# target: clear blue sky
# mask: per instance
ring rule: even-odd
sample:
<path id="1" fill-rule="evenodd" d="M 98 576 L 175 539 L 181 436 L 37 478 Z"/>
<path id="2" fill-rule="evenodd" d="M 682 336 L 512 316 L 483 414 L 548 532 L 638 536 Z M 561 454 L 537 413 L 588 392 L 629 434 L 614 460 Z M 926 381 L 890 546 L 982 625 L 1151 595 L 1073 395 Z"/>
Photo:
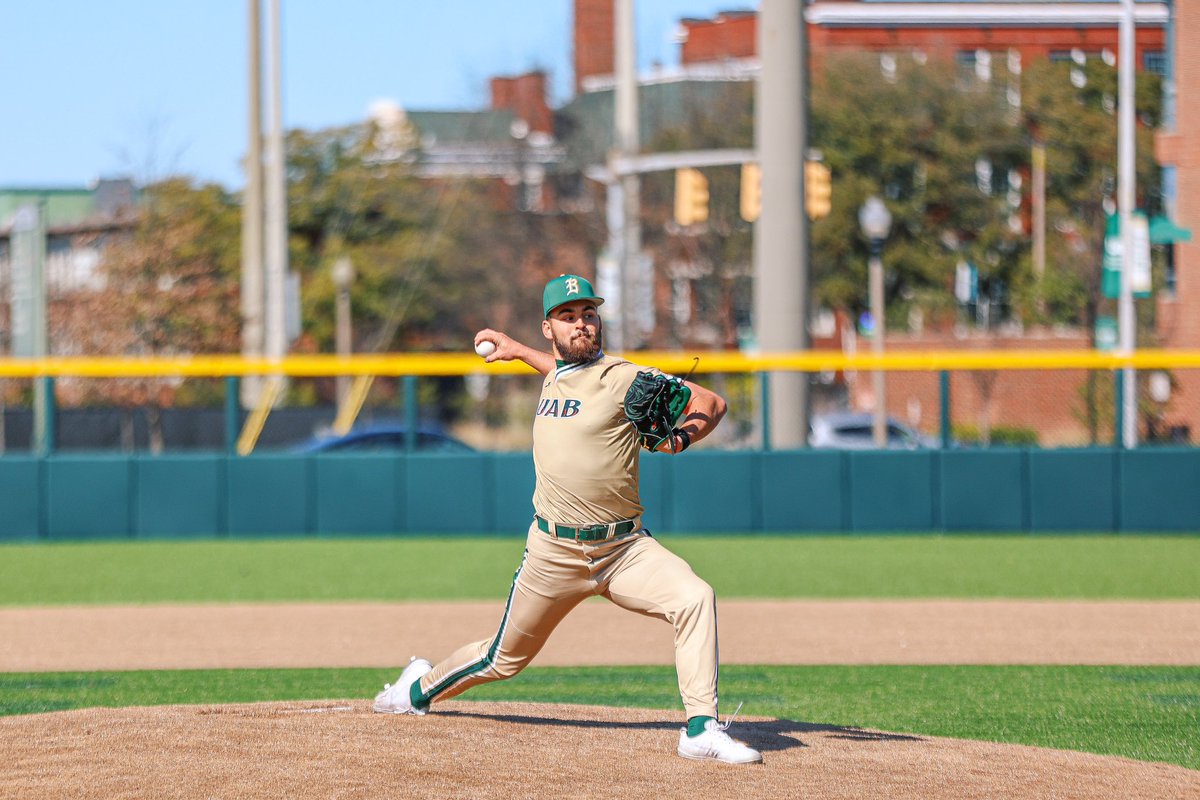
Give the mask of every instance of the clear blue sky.
<path id="1" fill-rule="evenodd" d="M 128 175 L 140 179 L 178 172 L 239 189 L 243 181 L 238 162 L 244 150 L 246 115 L 246 0 L 0 0 L 0 186 L 84 186 L 101 177 Z M 443 0 L 432 2 L 389 0 L 283 0 L 284 126 L 314 129 L 362 120 L 371 101 L 388 98 L 409 109 L 479 108 L 488 105 L 488 78 L 541 68 L 551 74 L 553 103 L 569 98 L 572 85 L 572 0 Z M 710 17 L 720 10 L 758 7 L 755 0 L 636 0 L 639 66 L 678 64 L 678 46 L 671 38 L 680 17 Z"/>

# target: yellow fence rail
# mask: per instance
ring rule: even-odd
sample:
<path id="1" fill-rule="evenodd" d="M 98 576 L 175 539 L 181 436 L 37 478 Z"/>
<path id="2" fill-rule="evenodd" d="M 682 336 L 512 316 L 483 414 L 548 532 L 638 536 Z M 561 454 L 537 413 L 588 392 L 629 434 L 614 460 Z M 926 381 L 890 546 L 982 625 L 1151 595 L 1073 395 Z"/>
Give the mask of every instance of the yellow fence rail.
<path id="1" fill-rule="evenodd" d="M 879 356 L 869 353 L 849 354 L 833 351 L 816 351 L 750 354 L 726 351 L 640 351 L 630 355 L 635 361 L 673 372 L 689 371 L 697 354 L 700 358 L 697 373 L 798 371 L 803 372 L 870 370 L 902 371 L 1087 369 L 1091 370 L 1200 368 L 1200 350 L 1171 350 L 1147 349 L 1125 354 L 1087 350 L 892 351 Z M 284 375 L 292 377 L 465 375 L 474 373 L 527 374 L 530 368 L 519 362 L 484 363 L 478 356 L 467 354 L 396 353 L 342 357 L 329 355 L 290 356 L 281 360 L 257 359 L 231 355 L 149 358 L 91 357 L 60 357 L 40 359 L 0 358 L 0 378 L 80 377 L 103 378 L 162 377 L 217 377 L 259 375 Z"/>

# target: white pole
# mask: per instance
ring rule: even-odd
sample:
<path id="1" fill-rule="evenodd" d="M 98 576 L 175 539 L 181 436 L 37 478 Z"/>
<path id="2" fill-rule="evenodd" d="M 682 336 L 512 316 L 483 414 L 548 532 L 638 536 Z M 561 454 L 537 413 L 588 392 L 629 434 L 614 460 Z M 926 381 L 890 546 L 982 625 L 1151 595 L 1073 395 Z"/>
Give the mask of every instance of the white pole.
<path id="1" fill-rule="evenodd" d="M 882 357 L 884 353 L 885 313 L 884 309 L 883 268 L 881 256 L 881 243 L 872 242 L 868 273 L 869 285 L 869 303 L 873 326 L 872 333 L 872 351 L 874 355 Z M 883 369 L 876 369 L 873 374 L 874 405 L 872 419 L 872 436 L 875 446 L 880 449 L 886 449 L 888 444 L 886 394 L 886 377 Z"/>
<path id="2" fill-rule="evenodd" d="M 241 298 L 243 355 L 247 357 L 262 357 L 264 344 L 263 207 L 261 75 L 261 0 L 247 0 L 248 12 L 248 143 L 245 164 L 246 183 L 243 196 L 242 221 L 242 255 Z M 242 380 L 241 402 L 248 408 L 257 405 L 261 384 L 260 377 L 247 375 Z"/>
<path id="3" fill-rule="evenodd" d="M 1134 257 L 1134 244 L 1132 218 L 1136 196 L 1135 127 L 1135 37 L 1134 0 L 1122 0 L 1122 13 L 1119 29 L 1118 145 L 1118 199 L 1122 253 L 1120 288 L 1118 305 L 1119 349 L 1123 354 L 1132 354 L 1136 347 L 1136 321 L 1131 282 Z M 1137 442 L 1136 389 L 1136 374 L 1133 368 L 1127 366 L 1123 369 L 1122 396 L 1122 441 L 1125 448 L 1134 448 Z"/>
<path id="4" fill-rule="evenodd" d="M 652 329 L 652 314 L 646 315 L 646 304 L 653 310 L 653 285 L 643 273 L 641 258 L 640 197 L 640 178 L 635 171 L 615 178 L 621 185 L 621 236 L 618 259 L 621 285 L 622 334 L 620 338 L 622 348 L 635 349 Z M 616 149 L 619 154 L 628 157 L 636 156 L 640 150 L 636 66 L 636 44 L 633 0 L 615 0 L 614 70 L 616 79 L 614 92 Z"/>
<path id="5" fill-rule="evenodd" d="M 352 353 L 351 289 L 354 278 L 353 265 L 348 257 L 342 255 L 332 267 L 332 276 L 336 292 L 335 313 L 335 338 L 336 352 L 339 357 L 347 357 Z M 350 393 L 350 376 L 340 375 L 336 377 L 336 389 L 338 413 L 339 417 L 344 414 Z"/>
<path id="6" fill-rule="evenodd" d="M 803 161 L 807 146 L 807 43 L 802 4 L 791 0 L 763 0 L 760 6 L 758 37 L 761 67 L 756 87 L 755 136 L 762 169 L 760 218 L 754 223 L 754 330 L 758 348 L 764 352 L 789 352 L 809 349 L 808 314 L 808 220 L 804 208 L 805 179 Z M 764 447 L 783 449 L 803 448 L 807 445 L 808 375 L 800 372 L 773 372 L 769 380 L 769 438 Z"/>
<path id="7" fill-rule="evenodd" d="M 267 149 L 265 190 L 266 202 L 265 246 L 266 260 L 265 357 L 276 360 L 282 359 L 286 351 L 284 297 L 287 266 L 287 230 L 284 133 L 283 129 L 280 0 L 270 0 L 268 7 L 269 51 L 270 80 L 268 90 L 268 101 L 270 113 L 270 130 L 267 140 Z"/>

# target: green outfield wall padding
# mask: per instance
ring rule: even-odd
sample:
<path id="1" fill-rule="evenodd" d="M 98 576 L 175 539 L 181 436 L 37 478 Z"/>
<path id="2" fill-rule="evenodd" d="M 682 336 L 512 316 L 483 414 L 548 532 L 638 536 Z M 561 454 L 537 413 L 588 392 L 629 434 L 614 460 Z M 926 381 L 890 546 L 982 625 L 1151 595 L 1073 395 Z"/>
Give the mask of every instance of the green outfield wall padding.
<path id="1" fill-rule="evenodd" d="M 402 529 L 404 522 L 401 501 L 405 483 L 405 459 L 398 454 L 382 453 L 344 454 L 340 452 L 308 456 L 313 462 L 313 495 L 315 499 L 315 530 L 321 533 L 344 534 L 367 534 L 394 533 Z"/>
<path id="2" fill-rule="evenodd" d="M 4 509 L 0 515 L 0 541 L 32 541 L 38 538 L 43 528 L 41 519 L 42 497 L 41 460 L 34 457 L 24 456 L 0 457 L 0 508 Z"/>
<path id="3" fill-rule="evenodd" d="M 104 454 L 80 455 L 49 456 L 46 460 L 46 535 L 52 539 L 124 538 L 132 535 L 132 512 L 133 480 L 131 459 L 125 456 Z"/>
<path id="4" fill-rule="evenodd" d="M 532 500 L 535 483 L 532 454 L 528 453 L 496 453 L 489 460 L 490 478 L 492 487 L 489 530 L 500 533 L 523 533 L 528 529 L 534 514 Z"/>
<path id="5" fill-rule="evenodd" d="M 215 455 L 164 455 L 135 457 L 132 462 L 135 491 L 134 532 L 136 536 L 146 535 L 160 537 L 183 536 L 201 536 L 224 532 L 225 494 L 221 485 L 226 459 Z"/>
<path id="6" fill-rule="evenodd" d="M 1042 450 L 1033 448 L 962 451 L 697 451 L 677 456 L 642 454 L 641 478 L 645 525 L 655 533 L 790 531 L 869 533 L 885 532 L 1091 531 L 1200 533 L 1200 448 L 1144 448 L 1129 451 L 1109 448 Z M 266 454 L 242 457 L 216 453 L 160 456 L 126 456 L 107 453 L 0 457 L 1 541 L 275 535 L 389 535 L 409 533 L 494 533 L 523 536 L 532 517 L 533 463 L 530 452 L 464 454 Z"/>
<path id="7" fill-rule="evenodd" d="M 470 531 L 481 532 L 490 530 L 488 508 L 490 495 L 494 490 L 487 456 L 431 453 L 411 455 L 409 459 L 406 480 L 405 504 L 407 531 L 419 533 L 440 533 Z"/>
<path id="8" fill-rule="evenodd" d="M 929 451 L 853 451 L 846 453 L 849 459 L 850 529 L 856 532 L 935 530 L 941 527 L 934 514 L 933 491 L 934 453 Z"/>
<path id="9" fill-rule="evenodd" d="M 671 497 L 672 529 L 698 532 L 756 530 L 758 526 L 757 500 L 758 490 L 756 453 L 718 453 L 701 451 L 679 456 L 655 454 L 662 458 L 673 459 L 670 468 L 672 486 Z"/>
<path id="10" fill-rule="evenodd" d="M 642 504 L 645 508 L 642 524 L 652 532 L 660 532 L 674 529 L 672 500 L 674 488 L 671 483 L 670 476 L 673 472 L 672 456 L 656 454 L 661 457 L 652 458 L 644 452 L 640 464 L 640 480 Z"/>
<path id="11" fill-rule="evenodd" d="M 310 502 L 310 473 L 316 473 L 313 458 L 300 455 L 270 454 L 228 457 L 227 479 L 228 507 L 227 530 L 231 536 L 246 535 L 305 534 L 315 532 L 315 521 Z"/>
<path id="12" fill-rule="evenodd" d="M 1200 459 L 1194 449 L 1175 448 L 1122 451 L 1120 455 L 1120 517 L 1122 530 L 1147 530 L 1200 532 Z"/>
<path id="13" fill-rule="evenodd" d="M 757 459 L 761 529 L 769 531 L 840 531 L 847 527 L 847 506 L 845 502 L 846 459 L 840 451 L 779 451 L 763 453 Z"/>
<path id="14" fill-rule="evenodd" d="M 948 530 L 1011 531 L 1027 530 L 1029 526 L 1027 507 L 1026 452 L 1018 449 L 1000 449 L 985 451 L 944 451 L 940 453 L 940 479 L 941 525 Z"/>
<path id="15" fill-rule="evenodd" d="M 1115 531 L 1117 522 L 1117 501 L 1116 482 L 1117 452 L 1106 449 L 1032 450 L 1028 451 L 1029 465 L 1029 483 L 1030 529 L 1036 531 Z"/>

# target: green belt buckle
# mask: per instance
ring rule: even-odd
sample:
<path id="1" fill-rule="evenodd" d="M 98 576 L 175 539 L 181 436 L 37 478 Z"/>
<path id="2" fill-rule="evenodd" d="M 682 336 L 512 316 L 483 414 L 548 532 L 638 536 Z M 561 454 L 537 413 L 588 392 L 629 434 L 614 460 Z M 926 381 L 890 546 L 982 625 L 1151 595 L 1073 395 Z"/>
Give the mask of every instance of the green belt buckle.
<path id="1" fill-rule="evenodd" d="M 607 538 L 609 525 L 604 524 L 595 525 L 577 528 L 575 538 L 580 541 L 593 541 L 599 539 Z"/>

